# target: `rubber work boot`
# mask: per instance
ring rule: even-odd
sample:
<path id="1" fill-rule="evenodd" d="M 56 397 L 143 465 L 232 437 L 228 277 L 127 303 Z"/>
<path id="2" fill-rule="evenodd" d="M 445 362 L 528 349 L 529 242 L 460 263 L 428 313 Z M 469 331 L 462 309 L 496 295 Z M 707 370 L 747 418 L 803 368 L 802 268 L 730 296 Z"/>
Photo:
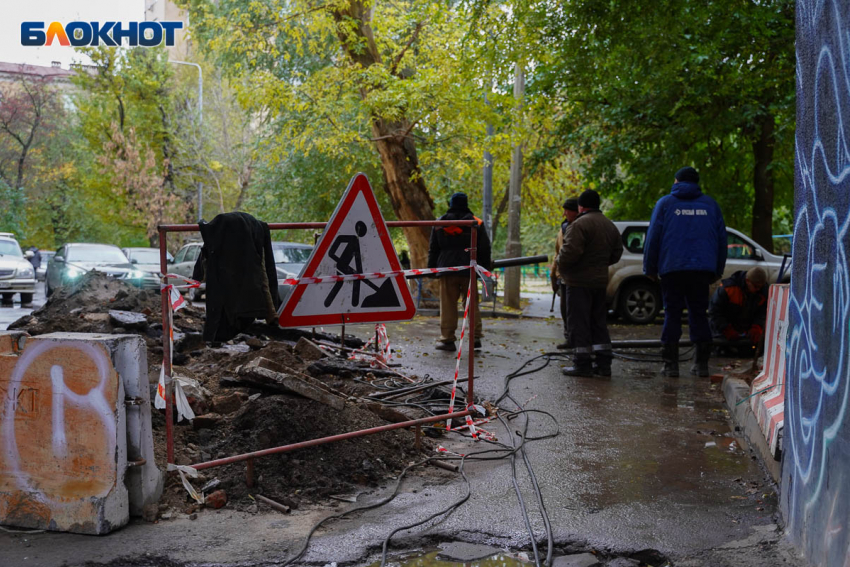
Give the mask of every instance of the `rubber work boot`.
<path id="1" fill-rule="evenodd" d="M 712 346 L 711 342 L 706 342 L 702 343 L 697 343 L 695 346 L 694 362 L 690 369 L 692 376 L 707 377 L 710 375 L 708 363 L 709 362 Z"/>
<path id="2" fill-rule="evenodd" d="M 592 377 L 594 374 L 594 370 L 590 359 L 574 360 L 574 366 L 562 368 L 562 374 L 566 376 L 587 377 Z"/>
<path id="3" fill-rule="evenodd" d="M 666 377 L 677 378 L 679 377 L 678 353 L 679 349 L 677 343 L 669 343 L 662 346 L 662 359 L 664 365 L 661 372 L 662 376 Z"/>
<path id="4" fill-rule="evenodd" d="M 450 351 L 455 352 L 456 350 L 456 346 L 454 341 L 446 341 L 442 342 L 438 342 L 435 347 L 436 350 L 446 351 Z"/>
<path id="5" fill-rule="evenodd" d="M 596 365 L 594 369 L 594 375 L 602 377 L 611 377 L 612 375 L 611 368 L 613 356 L 612 351 L 598 351 L 596 354 Z"/>

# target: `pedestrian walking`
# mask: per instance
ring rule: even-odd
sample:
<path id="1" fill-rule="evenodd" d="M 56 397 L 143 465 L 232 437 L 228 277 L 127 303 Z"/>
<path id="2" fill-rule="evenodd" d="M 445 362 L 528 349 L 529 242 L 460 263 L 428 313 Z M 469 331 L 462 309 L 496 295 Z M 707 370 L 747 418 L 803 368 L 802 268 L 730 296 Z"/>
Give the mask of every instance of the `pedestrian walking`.
<path id="1" fill-rule="evenodd" d="M 564 374 L 570 376 L 610 376 L 613 353 L 606 321 L 607 313 L 606 289 L 608 284 L 608 267 L 620 260 L 623 252 L 622 239 L 618 228 L 600 212 L 600 197 L 596 191 L 588 189 L 578 197 L 578 217 L 568 225 L 562 246 L 558 255 L 558 264 L 561 277 L 565 282 L 566 315 L 569 341 L 574 351 L 574 366 L 562 369 Z M 596 369 L 592 368 L 595 356 Z"/>
<path id="2" fill-rule="evenodd" d="M 557 345 L 558 349 L 567 349 L 572 348 L 570 344 L 567 319 L 566 283 L 561 276 L 558 264 L 558 256 L 563 245 L 565 233 L 569 224 L 575 220 L 579 214 L 578 209 L 578 198 L 567 198 L 563 204 L 563 220 L 559 228 L 556 239 L 555 248 L 555 255 L 550 270 L 550 274 L 553 292 L 560 296 L 560 309 L 563 325 L 565 341 Z"/>
<path id="3" fill-rule="evenodd" d="M 712 296 L 708 312 L 713 339 L 724 339 L 734 343 L 747 342 L 757 346 L 763 341 L 767 312 L 767 274 L 762 267 L 754 267 L 747 271 L 742 270 L 734 272 L 730 278 L 724 279 Z"/>
<path id="4" fill-rule="evenodd" d="M 470 281 L 469 270 L 438 274 L 440 286 L 440 318 L 441 334 L 436 346 L 436 350 L 455 351 L 456 335 L 458 323 L 458 300 L 462 299 L 465 303 Z M 470 265 L 470 226 L 465 226 L 433 227 L 430 238 L 428 268 L 436 268 L 466 266 Z M 483 221 L 474 216 L 468 205 L 468 199 L 466 194 L 459 192 L 451 196 L 447 213 L 438 219 L 442 221 L 477 220 L 477 263 L 487 270 L 491 270 L 491 246 Z M 471 334 L 475 349 L 482 347 L 483 327 L 477 301 L 473 306 L 475 317 L 475 329 Z"/>
<path id="5" fill-rule="evenodd" d="M 709 301 L 709 285 L 721 277 L 725 268 L 727 249 L 726 229 L 721 210 L 715 200 L 703 193 L 700 187 L 698 171 L 691 167 L 684 167 L 676 172 L 671 193 L 661 198 L 655 205 L 648 230 L 644 258 L 644 274 L 656 281 L 660 278 L 665 315 L 661 339 L 662 343 L 663 375 L 669 377 L 679 377 L 679 340 L 682 334 L 681 321 L 683 309 L 688 308 L 690 340 L 695 344 L 695 364 L 690 371 L 703 377 L 708 376 L 712 337 L 706 312 Z"/>

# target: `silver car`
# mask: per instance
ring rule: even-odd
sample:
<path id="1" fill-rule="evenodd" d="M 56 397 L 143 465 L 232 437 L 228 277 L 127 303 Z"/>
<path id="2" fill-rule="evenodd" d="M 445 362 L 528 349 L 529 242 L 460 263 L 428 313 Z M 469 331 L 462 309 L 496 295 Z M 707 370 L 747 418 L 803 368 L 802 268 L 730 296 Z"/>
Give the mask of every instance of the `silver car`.
<path id="1" fill-rule="evenodd" d="M 632 323 L 651 323 L 661 311 L 662 305 L 660 286 L 648 278 L 643 273 L 643 252 L 649 221 L 619 221 L 614 223 L 622 235 L 624 248 L 624 252 L 619 262 L 609 267 L 609 281 L 607 291 L 608 306 L 625 320 Z M 766 270 L 769 282 L 774 283 L 778 282 L 783 266 L 783 257 L 772 254 L 740 232 L 731 228 L 727 228 L 727 260 L 723 276 L 727 278 L 734 272 L 760 266 Z M 782 284 L 790 281 L 789 265 L 786 265 L 782 277 Z"/>
<path id="2" fill-rule="evenodd" d="M 203 246 L 203 242 L 190 242 L 181 247 L 170 262 L 168 269 L 169 273 L 180 275 L 187 278 L 192 278 L 195 264 L 201 254 L 201 250 Z M 187 294 L 190 300 L 195 301 L 199 301 L 205 294 L 206 284 L 202 281 L 199 288 L 189 288 Z M 176 285 L 185 285 L 186 282 L 173 278 L 169 278 L 168 283 Z"/>
<path id="3" fill-rule="evenodd" d="M 22 304 L 28 304 L 32 302 L 36 284 L 35 271 L 31 263 L 25 259 L 17 240 L 11 233 L 0 233 L 0 296 L 3 304 L 12 304 L 14 294 L 19 293 Z"/>

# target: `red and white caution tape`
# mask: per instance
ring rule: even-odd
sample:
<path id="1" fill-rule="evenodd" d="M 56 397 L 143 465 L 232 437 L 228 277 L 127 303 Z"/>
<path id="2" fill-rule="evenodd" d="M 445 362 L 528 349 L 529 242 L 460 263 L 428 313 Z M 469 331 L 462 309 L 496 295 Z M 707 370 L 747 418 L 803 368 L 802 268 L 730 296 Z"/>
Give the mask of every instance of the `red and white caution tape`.
<path id="1" fill-rule="evenodd" d="M 172 383 L 175 403 L 178 413 L 178 421 L 185 419 L 191 421 L 195 417 L 181 384 L 179 380 L 173 380 L 171 375 L 166 375 L 166 366 L 172 368 L 174 346 L 173 341 L 174 334 L 173 313 L 186 306 L 186 302 L 178 290 L 199 287 L 200 283 L 194 280 L 175 274 L 166 274 L 165 278 L 179 279 L 185 281 L 188 285 L 161 284 L 161 292 L 168 295 L 169 299 L 168 303 L 170 307 L 167 314 L 169 333 L 168 339 L 169 343 L 168 358 L 164 355 L 154 404 L 157 409 L 164 409 L 166 405 L 166 383 Z M 172 419 L 168 415 L 166 419 Z"/>
<path id="2" fill-rule="evenodd" d="M 422 275 L 464 271 L 472 268 L 476 270 L 480 277 L 485 276 L 495 278 L 495 274 L 486 270 L 477 264 L 473 264 L 468 266 L 399 270 L 358 274 L 333 275 L 316 277 L 287 278 L 281 282 L 286 285 L 300 285 L 311 284 L 332 283 L 344 281 L 357 281 L 369 279 L 378 279 L 412 275 Z"/>
<path id="3" fill-rule="evenodd" d="M 169 302 L 175 312 L 187 305 L 187 303 L 179 291 L 181 289 L 200 288 L 200 282 L 175 274 L 168 274 L 160 277 L 183 280 L 187 285 L 163 284 L 160 286 L 163 293 L 169 293 Z"/>
<path id="4" fill-rule="evenodd" d="M 464 314 L 458 346 L 456 360 L 456 366 L 453 379 L 450 402 L 448 410 L 450 414 L 454 412 L 454 405 L 456 396 L 461 356 L 463 351 L 463 347 L 468 318 L 472 287 L 472 282 L 470 282 L 465 303 Z M 467 414 L 466 421 L 473 439 L 477 440 L 477 433 L 471 418 Z M 451 423 L 451 419 L 449 419 L 446 426 L 448 431 L 452 429 Z"/>

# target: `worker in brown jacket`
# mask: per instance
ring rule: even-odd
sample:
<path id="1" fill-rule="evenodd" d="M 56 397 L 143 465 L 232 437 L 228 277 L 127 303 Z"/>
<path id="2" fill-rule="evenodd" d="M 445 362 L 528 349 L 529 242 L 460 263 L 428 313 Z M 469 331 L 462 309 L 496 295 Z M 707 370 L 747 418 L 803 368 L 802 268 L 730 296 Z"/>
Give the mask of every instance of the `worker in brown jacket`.
<path id="1" fill-rule="evenodd" d="M 578 209 L 578 198 L 567 198 L 563 204 L 563 214 L 564 220 L 559 228 L 555 245 L 555 255 L 550 270 L 550 276 L 552 284 L 553 293 L 560 295 L 560 311 L 563 324 L 565 341 L 557 345 L 557 349 L 567 349 L 572 348 L 570 344 L 567 323 L 566 284 L 561 276 L 558 267 L 558 255 L 563 245 L 565 233 L 569 224 L 575 220 L 579 214 Z"/>
<path id="2" fill-rule="evenodd" d="M 606 289 L 608 284 L 608 266 L 618 262 L 623 252 L 622 239 L 618 228 L 600 212 L 600 197 L 596 191 L 586 190 L 578 197 L 579 214 L 575 221 L 569 224 L 558 257 L 559 271 L 566 284 L 567 317 L 569 336 L 574 352 L 574 366 L 562 369 L 564 374 L 570 376 L 611 376 L 612 347 L 606 321 L 607 313 Z M 596 368 L 592 367 L 595 356 Z"/>

